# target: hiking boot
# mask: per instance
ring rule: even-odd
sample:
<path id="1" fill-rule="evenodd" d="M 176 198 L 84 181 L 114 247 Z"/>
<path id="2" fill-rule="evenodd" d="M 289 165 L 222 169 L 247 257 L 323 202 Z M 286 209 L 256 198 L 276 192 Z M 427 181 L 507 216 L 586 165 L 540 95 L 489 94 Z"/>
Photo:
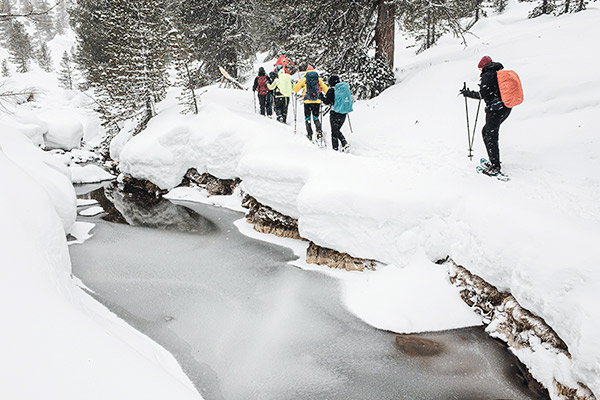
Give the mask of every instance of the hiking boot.
<path id="1" fill-rule="evenodd" d="M 345 145 L 343 145 L 340 151 L 346 153 L 348 153 L 350 148 L 350 146 L 347 142 Z"/>
<path id="2" fill-rule="evenodd" d="M 499 168 L 491 167 L 489 168 L 485 168 L 482 170 L 482 174 L 483 173 L 490 176 L 497 176 L 501 174 L 501 172 Z"/>
<path id="3" fill-rule="evenodd" d="M 319 140 L 323 138 L 323 136 L 321 132 L 318 132 L 316 136 L 317 139 Z"/>

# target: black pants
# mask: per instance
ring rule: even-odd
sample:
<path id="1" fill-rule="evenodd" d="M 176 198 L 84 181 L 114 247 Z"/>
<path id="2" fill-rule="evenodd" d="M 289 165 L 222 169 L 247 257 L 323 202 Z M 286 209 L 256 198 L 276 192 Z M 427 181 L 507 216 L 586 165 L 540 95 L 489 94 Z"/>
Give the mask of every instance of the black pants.
<path id="1" fill-rule="evenodd" d="M 275 112 L 277 116 L 277 120 L 283 123 L 287 123 L 287 117 L 289 101 L 289 97 L 276 97 L 275 100 Z"/>
<path id="2" fill-rule="evenodd" d="M 312 130 L 311 119 L 313 120 L 318 134 L 322 134 L 322 128 L 321 123 L 319 119 L 320 109 L 320 103 L 304 103 L 304 108 L 305 122 L 307 133 L 307 137 L 312 140 L 313 131 Z"/>
<path id="3" fill-rule="evenodd" d="M 265 115 L 267 99 L 267 94 L 257 94 L 258 98 L 260 107 L 260 113 L 261 115 Z"/>
<path id="4" fill-rule="evenodd" d="M 498 140 L 499 142 L 499 131 L 500 125 L 504 122 L 511 112 L 511 108 L 504 107 L 501 109 L 496 111 L 486 110 L 486 123 L 482 130 L 483 139 L 488 155 L 489 160 L 493 168 L 500 169 L 500 156 Z"/>
<path id="5" fill-rule="evenodd" d="M 331 110 L 330 115 L 331 132 L 332 146 L 333 150 L 338 150 L 338 139 L 343 148 L 347 143 L 345 138 L 341 132 L 341 128 L 344 123 L 346 118 L 346 114 L 341 114 Z"/>
<path id="6" fill-rule="evenodd" d="M 270 116 L 272 115 L 273 105 L 273 98 L 274 96 L 272 91 L 269 91 L 266 96 L 266 113 L 269 117 Z"/>

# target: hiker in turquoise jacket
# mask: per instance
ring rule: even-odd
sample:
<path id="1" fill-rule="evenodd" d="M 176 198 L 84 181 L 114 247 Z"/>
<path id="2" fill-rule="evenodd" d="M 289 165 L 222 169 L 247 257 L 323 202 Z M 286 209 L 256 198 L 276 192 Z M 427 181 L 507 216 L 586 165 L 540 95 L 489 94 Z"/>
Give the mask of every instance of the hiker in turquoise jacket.
<path id="1" fill-rule="evenodd" d="M 337 151 L 338 149 L 338 141 L 341 143 L 341 152 L 348 152 L 349 146 L 341 131 L 341 129 L 346 119 L 347 114 L 352 111 L 352 98 L 350 92 L 349 85 L 344 82 L 340 82 L 340 77 L 333 75 L 328 79 L 329 88 L 323 101 L 324 104 L 331 105 L 330 116 L 331 132 L 332 148 Z"/>

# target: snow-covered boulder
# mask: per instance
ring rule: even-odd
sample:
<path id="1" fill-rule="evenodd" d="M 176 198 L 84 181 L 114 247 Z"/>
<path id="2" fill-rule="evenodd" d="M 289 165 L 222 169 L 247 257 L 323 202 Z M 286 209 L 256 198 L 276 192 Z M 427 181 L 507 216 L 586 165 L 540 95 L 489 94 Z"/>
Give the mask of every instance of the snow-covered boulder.
<path id="1" fill-rule="evenodd" d="M 77 184 L 90 183 L 95 183 L 113 179 L 116 177 L 109 173 L 100 167 L 93 164 L 89 164 L 84 166 L 80 166 L 76 164 L 72 164 L 69 168 L 71 174 L 71 178 L 72 182 Z"/>
<path id="2" fill-rule="evenodd" d="M 60 149 L 69 150 L 80 147 L 84 132 L 83 126 L 77 115 L 74 115 L 73 112 L 66 110 L 54 110 L 40 114 L 39 118 L 47 124 L 48 129 L 44 136 L 44 141 L 47 149 Z"/>

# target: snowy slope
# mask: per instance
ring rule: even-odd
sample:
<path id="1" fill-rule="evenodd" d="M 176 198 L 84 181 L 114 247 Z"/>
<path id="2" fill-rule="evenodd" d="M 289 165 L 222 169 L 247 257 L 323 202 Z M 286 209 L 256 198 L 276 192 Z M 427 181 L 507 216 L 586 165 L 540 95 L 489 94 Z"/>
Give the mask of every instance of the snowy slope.
<path id="1" fill-rule="evenodd" d="M 600 34 L 598 5 L 580 14 L 526 20 L 529 4 L 511 2 L 507 13 L 477 23 L 467 49 L 446 37 L 436 47 L 419 55 L 400 59 L 397 84 L 375 99 L 357 104 L 351 116 L 352 134 L 347 124 L 343 130 L 353 147 L 352 156 L 318 150 L 301 136 L 292 136 L 293 117 L 287 128 L 253 114 L 251 93 L 212 88 L 202 98 L 203 106 L 199 116 L 180 117 L 168 102 L 146 131 L 124 144 L 119 163 L 124 173 L 150 180 L 166 189 L 176 186 L 187 169 L 193 167 L 223 178 L 241 177 L 243 189 L 263 203 L 299 220 L 300 234 L 320 244 L 360 257 L 374 258 L 401 270 L 409 267 L 422 251 L 431 262 L 447 255 L 493 284 L 510 292 L 526 308 L 545 319 L 568 345 L 572 361 L 532 356 L 529 364 L 547 386 L 553 374 L 571 382 L 581 381 L 600 394 L 600 340 L 596 334 L 600 329 L 600 276 L 596 246 L 600 241 L 600 188 L 597 128 L 599 124 L 600 80 L 594 70 L 593 49 Z M 508 184 L 474 173 L 478 158 L 486 156 L 479 132 L 484 120 L 481 114 L 475 146 L 475 161 L 468 160 L 464 99 L 456 96 L 464 81 L 474 90 L 478 79 L 477 62 L 485 54 L 518 72 L 524 84 L 525 103 L 515 108 L 499 134 L 503 169 L 513 178 Z M 414 320 L 398 323 L 396 315 L 388 316 L 396 331 L 419 330 Z M 360 317 L 362 307 L 357 307 L 348 288 L 347 303 Z M 477 102 L 469 101 L 472 125 Z M 422 268 L 425 279 L 431 270 Z M 297 130 L 304 132 L 300 118 Z M 373 300 L 365 297 L 359 304 Z"/>
<path id="2" fill-rule="evenodd" d="M 58 89 L 55 74 L 42 72 L 35 65 L 33 71 L 26 74 L 13 74 L 11 78 L 1 80 L 5 87 L 17 90 L 34 86 L 38 88 L 34 101 L 10 108 L 11 113 L 0 113 L 0 226 L 0 311 L 3 323 L 0 333 L 0 399 L 163 399 L 167 398 L 188 399 L 201 398 L 172 356 L 161 347 L 125 323 L 80 289 L 71 275 L 71 267 L 66 238 L 68 232 L 79 238 L 86 238 L 91 224 L 75 223 L 76 199 L 71 179 L 84 181 L 109 179 L 108 174 L 92 167 L 67 169 L 70 158 L 53 156 L 37 147 L 53 143 L 61 147 L 78 147 L 82 135 L 87 143 L 97 142 L 102 134 L 98 116 L 93 113 L 86 97 L 75 92 Z M 49 43 L 56 66 L 63 51 L 72 45 L 72 38 L 58 36 Z M 8 56 L 5 49 L 0 48 L 0 59 Z"/>
<path id="3" fill-rule="evenodd" d="M 130 399 L 201 398 L 172 356 L 159 346 L 123 322 L 76 286 L 72 278 L 66 236 L 74 222 L 76 204 L 74 191 L 65 166 L 52 161 L 50 156 L 34 146 L 28 139 L 5 125 L 0 124 L 0 185 L 3 189 L 0 198 L 0 311 L 4 325 L 0 332 L 0 345 L 2 356 L 0 367 L 0 397 L 8 399 L 79 399 L 83 397 L 87 399 L 125 398 Z"/>

